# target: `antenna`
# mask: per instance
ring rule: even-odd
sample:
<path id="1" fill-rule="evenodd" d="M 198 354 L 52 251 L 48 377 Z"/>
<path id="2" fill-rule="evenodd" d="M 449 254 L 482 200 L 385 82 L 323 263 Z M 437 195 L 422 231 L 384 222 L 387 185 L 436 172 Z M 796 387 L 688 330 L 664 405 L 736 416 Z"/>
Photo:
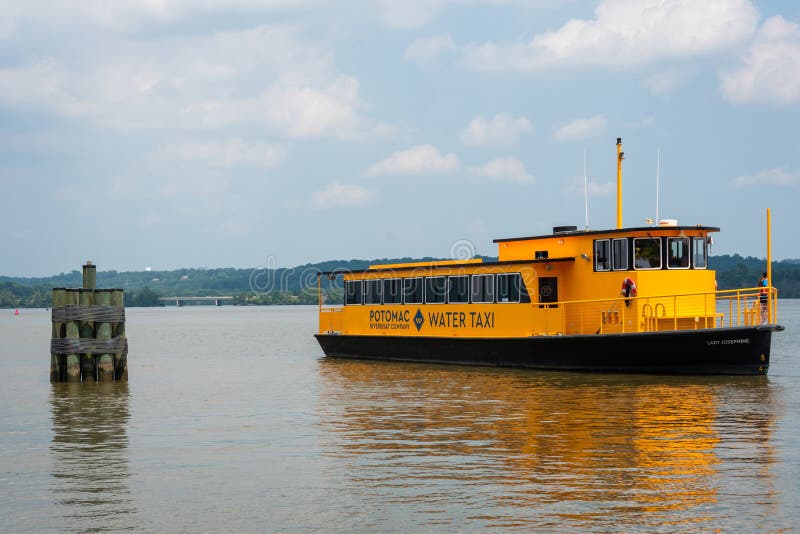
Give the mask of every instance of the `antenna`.
<path id="1" fill-rule="evenodd" d="M 659 221 L 659 200 L 660 178 L 660 147 L 657 147 L 657 162 L 656 185 L 656 224 L 658 227 Z"/>
<path id="2" fill-rule="evenodd" d="M 588 230 L 589 228 L 589 223 L 588 200 L 588 178 L 586 160 L 586 148 L 584 145 L 583 154 L 583 159 L 584 181 L 584 189 L 585 211 L 585 229 Z"/>
<path id="3" fill-rule="evenodd" d="M 624 158 L 624 152 L 622 152 L 622 140 L 619 136 L 616 143 L 617 151 L 617 194 L 616 225 L 617 229 L 621 229 L 622 227 L 622 162 Z"/>

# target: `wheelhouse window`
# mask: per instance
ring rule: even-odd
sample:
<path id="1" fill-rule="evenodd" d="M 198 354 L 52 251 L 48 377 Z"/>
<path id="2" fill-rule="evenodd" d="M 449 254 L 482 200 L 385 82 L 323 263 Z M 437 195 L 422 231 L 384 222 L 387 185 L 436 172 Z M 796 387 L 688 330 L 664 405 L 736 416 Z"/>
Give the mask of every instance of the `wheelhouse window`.
<path id="1" fill-rule="evenodd" d="M 362 304 L 362 280 L 353 280 L 351 281 L 345 281 L 345 305 L 358 305 Z"/>
<path id="2" fill-rule="evenodd" d="M 476 303 L 493 303 L 494 301 L 495 292 L 494 275 L 488 274 L 484 275 L 473 275 L 471 278 L 470 292 L 471 302 Z"/>
<path id="3" fill-rule="evenodd" d="M 383 282 L 383 300 L 384 304 L 402 304 L 402 279 L 385 279 Z"/>
<path id="4" fill-rule="evenodd" d="M 436 304 L 445 302 L 447 290 L 447 278 L 443 276 L 437 277 L 429 277 L 425 278 L 425 302 Z"/>
<path id="5" fill-rule="evenodd" d="M 366 280 L 364 283 L 364 304 L 381 304 L 382 280 Z"/>
<path id="6" fill-rule="evenodd" d="M 696 237 L 692 239 L 693 247 L 693 265 L 695 269 L 707 269 L 707 243 L 705 238 L 701 237 Z"/>
<path id="7" fill-rule="evenodd" d="M 634 238 L 633 242 L 634 254 L 634 268 L 639 270 L 654 269 L 661 269 L 661 238 Z"/>
<path id="8" fill-rule="evenodd" d="M 453 303 L 468 303 L 470 294 L 469 283 L 469 276 L 450 276 L 448 279 L 448 284 L 449 288 L 448 293 L 448 302 Z"/>
<path id="9" fill-rule="evenodd" d="M 497 302 L 503 303 L 520 302 L 520 291 L 521 279 L 519 273 L 512 273 L 510 274 L 498 274 L 496 278 L 497 284 Z"/>
<path id="10" fill-rule="evenodd" d="M 667 238 L 668 258 L 667 265 L 669 269 L 688 269 L 690 265 L 690 240 L 688 237 L 684 238 L 678 237 L 680 238 Z"/>
<path id="11" fill-rule="evenodd" d="M 403 296 L 405 304 L 418 304 L 423 303 L 423 278 L 420 277 L 416 278 L 409 278 L 403 279 Z"/>
<path id="12" fill-rule="evenodd" d="M 622 238 L 624 239 L 612 239 L 612 264 L 613 270 L 628 270 L 629 266 L 628 243 L 628 239 Z"/>
<path id="13" fill-rule="evenodd" d="M 611 270 L 610 242 L 607 238 L 602 240 L 596 240 L 594 243 L 595 271 L 607 271 Z"/>

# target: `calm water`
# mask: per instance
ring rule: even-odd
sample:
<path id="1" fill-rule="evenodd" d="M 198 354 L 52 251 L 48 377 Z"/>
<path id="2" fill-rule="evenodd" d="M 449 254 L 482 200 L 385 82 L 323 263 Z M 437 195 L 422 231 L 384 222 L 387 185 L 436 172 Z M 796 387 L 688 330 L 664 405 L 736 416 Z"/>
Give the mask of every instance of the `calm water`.
<path id="1" fill-rule="evenodd" d="M 800 301 L 781 301 L 780 318 L 787 331 L 774 337 L 772 364 L 768 377 L 665 377 L 579 374 L 325 360 L 313 336 L 317 308 L 214 308 L 128 309 L 130 383 L 126 384 L 49 385 L 49 312 L 42 310 L 0 311 L 0 530 L 13 532 L 72 531 L 441 531 L 486 529 L 630 531 L 723 530 L 794 530 L 800 525 Z"/>

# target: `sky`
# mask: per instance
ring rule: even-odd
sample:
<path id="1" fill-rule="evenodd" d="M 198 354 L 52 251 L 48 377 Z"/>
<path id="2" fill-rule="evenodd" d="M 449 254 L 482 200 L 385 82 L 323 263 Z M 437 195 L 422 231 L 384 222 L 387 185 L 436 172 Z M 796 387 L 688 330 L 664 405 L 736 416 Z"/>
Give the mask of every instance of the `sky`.
<path id="1" fill-rule="evenodd" d="M 586 226 L 584 176 L 588 182 L 588 227 L 598 229 L 615 227 L 616 137 L 623 138 L 624 226 L 645 226 L 647 218 L 677 219 L 680 225 L 721 226 L 711 253 L 765 256 L 766 208 L 772 208 L 774 259 L 800 258 L 800 2 L 729 0 L 356 0 L 333 2 L 318 0 L 49 0 L 3 0 L 0 11 L 0 275 L 45 276 L 77 269 L 89 258 L 103 270 L 164 270 L 185 267 L 286 267 L 329 259 L 496 255 L 492 239 L 545 234 L 558 225 Z"/>

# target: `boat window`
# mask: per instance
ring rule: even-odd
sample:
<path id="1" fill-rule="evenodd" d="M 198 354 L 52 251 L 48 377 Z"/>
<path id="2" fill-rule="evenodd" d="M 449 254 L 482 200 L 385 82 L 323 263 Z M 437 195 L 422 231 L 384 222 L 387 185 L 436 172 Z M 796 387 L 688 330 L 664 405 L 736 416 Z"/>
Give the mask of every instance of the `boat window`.
<path id="1" fill-rule="evenodd" d="M 385 279 L 383 282 L 383 294 L 384 304 L 402 304 L 402 284 L 400 279 Z"/>
<path id="2" fill-rule="evenodd" d="M 471 301 L 474 303 L 493 303 L 495 293 L 494 276 L 490 274 L 484 275 L 473 275 L 471 278 Z"/>
<path id="3" fill-rule="evenodd" d="M 423 303 L 423 278 L 419 277 L 417 278 L 409 278 L 403 279 L 403 292 L 404 302 L 407 304 L 418 304 Z"/>
<path id="4" fill-rule="evenodd" d="M 497 281 L 497 302 L 519 302 L 520 298 L 520 288 L 521 282 L 519 273 L 513 273 L 509 274 L 498 274 L 496 279 Z"/>
<path id="5" fill-rule="evenodd" d="M 453 303 L 468 303 L 470 294 L 469 287 L 469 276 L 452 276 L 448 277 L 448 283 L 449 287 L 448 294 L 448 302 Z"/>
<path id="6" fill-rule="evenodd" d="M 601 240 L 596 240 L 594 243 L 595 269 L 597 271 L 609 271 L 611 268 L 610 246 L 608 238 Z"/>
<path id="7" fill-rule="evenodd" d="M 628 256 L 628 240 L 624 238 L 622 239 L 612 239 L 612 265 L 614 270 L 627 270 L 629 261 Z"/>
<path id="8" fill-rule="evenodd" d="M 695 237 L 693 240 L 693 264 L 695 269 L 707 269 L 707 243 L 705 237 Z"/>
<path id="9" fill-rule="evenodd" d="M 345 281 L 345 305 L 353 305 L 362 304 L 362 280 L 354 280 L 352 281 Z"/>
<path id="10" fill-rule="evenodd" d="M 634 238 L 634 269 L 661 269 L 661 238 Z"/>
<path id="11" fill-rule="evenodd" d="M 667 238 L 668 252 L 668 269 L 688 269 L 690 265 L 690 254 L 689 243 L 690 241 L 688 237 L 684 238 Z"/>
<path id="12" fill-rule="evenodd" d="M 425 277 L 425 303 L 444 303 L 445 301 L 447 285 L 447 279 L 443 276 L 437 277 Z"/>
<path id="13" fill-rule="evenodd" d="M 381 304 L 382 280 L 364 280 L 364 304 Z"/>

